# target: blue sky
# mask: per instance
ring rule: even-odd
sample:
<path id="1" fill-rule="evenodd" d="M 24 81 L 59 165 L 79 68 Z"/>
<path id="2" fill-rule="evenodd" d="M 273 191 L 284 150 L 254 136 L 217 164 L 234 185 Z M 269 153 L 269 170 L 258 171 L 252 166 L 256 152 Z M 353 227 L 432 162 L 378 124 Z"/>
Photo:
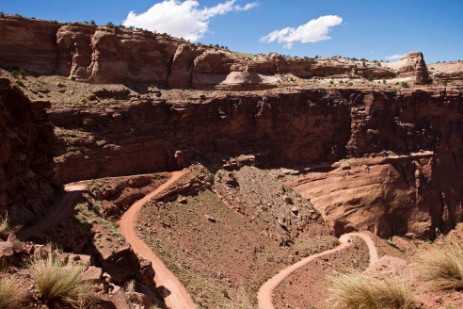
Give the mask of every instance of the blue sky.
<path id="1" fill-rule="evenodd" d="M 406 54 L 411 51 L 422 51 L 428 64 L 438 61 L 463 59 L 463 0 L 457 0 L 326 0 L 322 1 L 300 0 L 188 0 L 184 3 L 179 0 L 114 0 L 110 1 L 92 0 L 0 0 L 0 11 L 10 14 L 19 14 L 29 17 L 62 21 L 86 21 L 93 20 L 99 24 L 104 24 L 110 21 L 116 24 L 124 23 L 175 33 L 206 44 L 218 44 L 228 46 L 231 50 L 249 53 L 267 53 L 272 51 L 288 55 L 309 56 L 319 55 L 327 57 L 335 55 L 373 59 L 385 59 L 389 56 Z M 129 12 L 133 12 L 129 19 Z"/>

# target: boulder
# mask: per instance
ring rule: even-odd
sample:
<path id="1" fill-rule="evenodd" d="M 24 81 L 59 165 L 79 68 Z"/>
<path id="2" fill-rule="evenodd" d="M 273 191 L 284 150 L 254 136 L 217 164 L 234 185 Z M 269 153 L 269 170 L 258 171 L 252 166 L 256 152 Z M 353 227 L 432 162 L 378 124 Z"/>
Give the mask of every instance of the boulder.
<path id="1" fill-rule="evenodd" d="M 116 251 L 103 260 L 102 264 L 103 270 L 109 274 L 114 282 L 119 283 L 123 283 L 130 279 L 130 278 L 134 278 L 140 275 L 140 262 L 137 256 L 132 249 L 130 245 L 128 245 L 120 248 Z"/>
<path id="2" fill-rule="evenodd" d="M 97 281 L 100 279 L 103 272 L 101 268 L 93 266 L 91 266 L 83 273 L 82 278 L 82 280 L 87 281 Z"/>

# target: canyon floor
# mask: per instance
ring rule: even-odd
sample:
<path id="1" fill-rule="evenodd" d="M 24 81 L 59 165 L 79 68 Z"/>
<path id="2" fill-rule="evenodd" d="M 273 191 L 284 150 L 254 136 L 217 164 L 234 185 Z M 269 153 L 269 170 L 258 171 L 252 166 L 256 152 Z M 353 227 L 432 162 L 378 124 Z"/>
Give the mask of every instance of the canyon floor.
<path id="1" fill-rule="evenodd" d="M 288 186 L 292 179 L 300 177 L 299 170 L 277 169 L 264 170 L 251 166 L 230 170 L 223 169 L 211 170 L 201 165 L 195 165 L 174 176 L 168 173 L 98 179 L 69 185 L 60 205 L 71 210 L 63 224 L 45 219 L 26 231 L 20 237 L 43 230 L 44 223 L 53 228 L 44 239 L 69 252 L 96 255 L 104 258 L 125 247 L 127 240 L 140 255 L 152 261 L 149 255 L 153 254 L 167 266 L 167 276 L 154 262 L 156 288 L 151 287 L 151 293 L 141 283 L 132 293 L 145 293 L 150 296 L 150 302 L 171 308 L 192 308 L 183 302 L 190 297 L 198 308 L 258 308 L 257 299 L 258 291 L 268 279 L 301 260 L 318 254 L 322 255 L 288 274 L 274 289 L 270 300 L 276 308 L 332 308 L 327 277 L 354 270 L 367 271 L 373 274 L 387 274 L 410 281 L 419 308 L 460 308 L 463 304 L 460 292 L 440 292 L 429 289 L 417 275 L 413 265 L 416 254 L 449 242 L 463 244 L 463 225 L 459 226 L 448 235 L 441 235 L 434 242 L 415 240 L 395 236 L 385 240 L 366 232 L 379 256 L 373 257 L 364 240 L 353 236 L 347 245 L 336 252 L 328 253 L 340 244 L 314 207 Z M 123 219 L 116 224 L 116 217 L 102 214 L 122 213 L 118 201 L 136 201 L 140 214 L 133 224 Z M 182 296 L 176 287 L 165 281 L 168 276 L 178 277 L 180 288 L 188 293 Z M 127 235 L 131 229 L 137 234 L 139 241 Z M 76 191 L 81 197 L 80 203 L 76 199 Z M 132 306 L 137 302 L 119 306 Z M 151 193 L 143 198 L 143 192 Z"/>

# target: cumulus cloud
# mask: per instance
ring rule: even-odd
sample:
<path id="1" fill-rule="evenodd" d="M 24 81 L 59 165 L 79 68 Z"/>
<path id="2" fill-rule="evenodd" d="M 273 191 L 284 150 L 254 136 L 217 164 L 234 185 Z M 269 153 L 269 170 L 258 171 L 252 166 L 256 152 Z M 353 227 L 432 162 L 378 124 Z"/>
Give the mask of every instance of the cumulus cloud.
<path id="1" fill-rule="evenodd" d="M 284 43 L 284 47 L 290 49 L 294 42 L 311 43 L 330 39 L 332 38 L 328 35 L 331 30 L 331 28 L 341 24 L 343 20 L 342 18 L 336 15 L 325 15 L 327 16 L 322 16 L 316 19 L 311 20 L 305 24 L 298 26 L 297 28 L 289 27 L 274 31 L 265 36 L 260 39 L 261 42 L 273 42 Z"/>
<path id="2" fill-rule="evenodd" d="M 258 2 L 252 2 L 242 5 L 238 5 L 236 0 L 228 0 L 211 7 L 199 8 L 199 2 L 196 0 L 187 0 L 183 1 L 173 0 L 165 0 L 155 4 L 145 12 L 138 14 L 131 11 L 123 22 L 123 26 L 131 26 L 138 27 L 161 33 L 167 33 L 177 37 L 182 37 L 192 41 L 196 41 L 203 37 L 207 32 L 209 28 L 209 23 L 212 18 L 219 15 L 223 15 L 231 12 L 246 11 L 258 6 Z"/>
<path id="3" fill-rule="evenodd" d="M 393 54 L 395 55 L 386 56 L 385 59 L 390 60 L 399 60 L 401 58 L 406 56 L 406 54 Z"/>

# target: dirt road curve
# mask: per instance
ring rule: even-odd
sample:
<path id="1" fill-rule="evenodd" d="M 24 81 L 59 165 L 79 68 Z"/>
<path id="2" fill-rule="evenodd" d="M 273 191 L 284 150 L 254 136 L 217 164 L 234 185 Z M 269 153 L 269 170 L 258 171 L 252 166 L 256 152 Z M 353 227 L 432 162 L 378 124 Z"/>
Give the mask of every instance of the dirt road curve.
<path id="1" fill-rule="evenodd" d="M 70 184 L 65 186 L 65 192 L 60 198 L 57 202 L 43 218 L 36 224 L 23 230 L 18 233 L 18 237 L 21 239 L 27 239 L 34 236 L 34 235 L 38 235 L 51 228 L 59 224 L 64 221 L 70 216 L 72 215 L 75 206 L 79 200 L 83 191 L 85 191 L 87 188 L 85 184 Z"/>
<path id="2" fill-rule="evenodd" d="M 170 291 L 170 295 L 165 298 L 166 305 L 172 309 L 192 309 L 196 307 L 189 294 L 181 283 L 177 278 L 155 254 L 144 241 L 140 239 L 137 234 L 136 229 L 138 215 L 144 204 L 167 188 L 178 180 L 182 175 L 186 174 L 187 170 L 183 170 L 181 171 L 173 172 L 170 179 L 165 183 L 147 195 L 142 199 L 133 204 L 122 217 L 119 223 L 120 225 L 120 231 L 128 243 L 130 243 L 135 252 L 151 262 L 156 273 L 155 278 L 156 284 L 159 286 L 163 286 Z"/>
<path id="3" fill-rule="evenodd" d="M 329 255 L 342 250 L 350 246 L 353 237 L 358 237 L 365 241 L 368 247 L 370 256 L 370 266 L 374 264 L 378 259 L 378 255 L 377 250 L 369 234 L 365 232 L 360 232 L 356 233 L 343 234 L 339 239 L 340 245 L 333 249 L 322 252 L 321 253 L 309 256 L 294 264 L 284 269 L 277 274 L 262 285 L 258 292 L 258 309 L 275 309 L 272 302 L 272 294 L 274 289 L 287 277 L 294 271 L 312 261 L 322 256 Z"/>

